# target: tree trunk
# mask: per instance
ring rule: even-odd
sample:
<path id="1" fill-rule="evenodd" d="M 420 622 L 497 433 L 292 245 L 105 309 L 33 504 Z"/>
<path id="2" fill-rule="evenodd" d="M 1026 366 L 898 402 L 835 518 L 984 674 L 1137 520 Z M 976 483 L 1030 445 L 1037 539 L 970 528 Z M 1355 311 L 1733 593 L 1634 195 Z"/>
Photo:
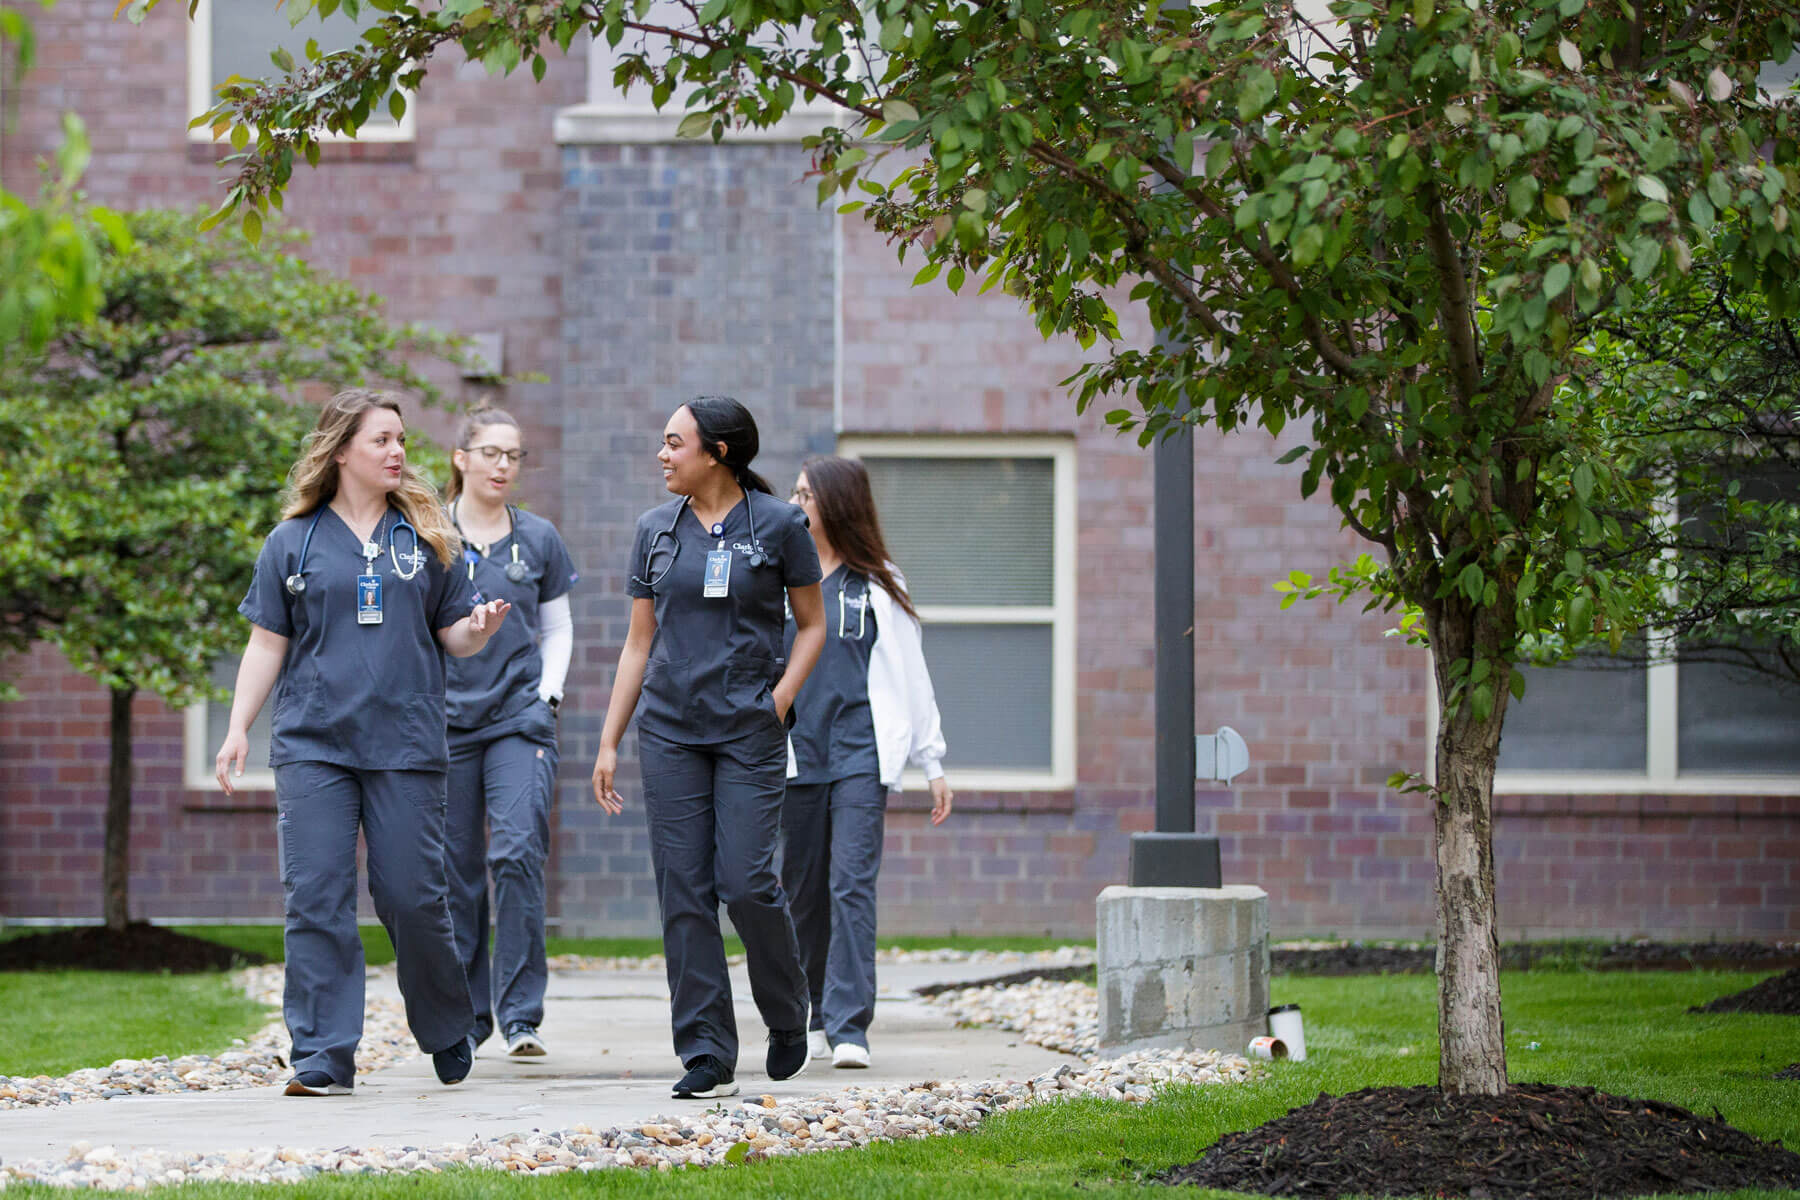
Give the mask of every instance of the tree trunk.
<path id="1" fill-rule="evenodd" d="M 1486 720 L 1476 720 L 1473 704 L 1466 697 L 1453 716 L 1443 711 L 1443 700 L 1451 694 L 1448 664 L 1492 651 L 1497 639 L 1481 617 L 1466 611 L 1444 614 L 1431 636 L 1440 696 L 1440 721 L 1436 752 L 1438 794 L 1435 809 L 1438 948 L 1437 954 L 1441 1089 L 1452 1094 L 1499 1095 L 1508 1087 L 1501 1003 L 1492 832 L 1492 785 L 1508 691 L 1506 672 L 1495 664 L 1493 707 Z"/>
<path id="2" fill-rule="evenodd" d="M 111 694 L 109 793 L 105 820 L 103 862 L 103 900 L 105 923 L 110 930 L 123 931 L 129 923 L 130 832 L 132 760 L 132 731 L 131 710 L 136 688 L 113 688 Z"/>

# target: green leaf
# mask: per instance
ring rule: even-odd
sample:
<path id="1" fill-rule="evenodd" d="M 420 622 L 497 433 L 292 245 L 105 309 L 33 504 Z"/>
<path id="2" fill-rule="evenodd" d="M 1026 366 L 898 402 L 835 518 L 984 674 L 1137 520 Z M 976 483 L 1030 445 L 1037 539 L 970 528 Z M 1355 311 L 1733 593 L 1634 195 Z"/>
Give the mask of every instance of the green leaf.
<path id="1" fill-rule="evenodd" d="M 1571 475 L 1571 481 L 1578 498 L 1583 504 L 1588 503 L 1594 489 L 1595 481 L 1593 469 L 1588 463 L 1583 462 L 1576 467 Z"/>
<path id="2" fill-rule="evenodd" d="M 710 132 L 714 119 L 713 114 L 706 111 L 698 111 L 687 114 L 679 124 L 676 131 L 678 137 L 691 139 L 705 136 Z"/>
<path id="3" fill-rule="evenodd" d="M 1576 639 L 1578 645 L 1592 634 L 1593 601 L 1590 595 L 1584 590 L 1571 598 L 1567 607 L 1567 631 L 1570 637 Z"/>
<path id="4" fill-rule="evenodd" d="M 1567 290 L 1572 278 L 1572 270 L 1567 262 L 1559 261 L 1550 266 L 1544 275 L 1543 292 L 1546 299 L 1554 300 Z"/>
<path id="5" fill-rule="evenodd" d="M 916 108 L 905 100 L 894 98 L 882 101 L 883 120 L 889 124 L 897 124 L 903 122 L 918 122 L 919 114 Z"/>
<path id="6" fill-rule="evenodd" d="M 751 1144 L 747 1141 L 738 1141 L 728 1148 L 724 1156 L 724 1161 L 729 1165 L 740 1166 L 744 1164 L 747 1156 L 751 1149 Z"/>

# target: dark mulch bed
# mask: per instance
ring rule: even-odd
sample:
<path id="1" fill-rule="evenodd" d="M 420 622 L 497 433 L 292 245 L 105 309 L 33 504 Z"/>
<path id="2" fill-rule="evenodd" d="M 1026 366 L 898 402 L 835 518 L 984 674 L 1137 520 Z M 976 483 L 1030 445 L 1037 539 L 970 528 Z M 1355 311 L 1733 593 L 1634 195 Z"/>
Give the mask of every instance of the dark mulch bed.
<path id="1" fill-rule="evenodd" d="M 134 972 L 198 973 L 268 962 L 262 955 L 194 937 L 138 921 L 117 933 L 103 926 L 70 928 L 0 941 L 0 970 L 77 969 Z"/>
<path id="2" fill-rule="evenodd" d="M 1505 943 L 1501 948 L 1503 966 L 1509 969 L 1683 970 L 1778 970 L 1789 967 L 1800 968 L 1800 946 L 1754 942 L 1659 943 L 1623 942 L 1610 945 L 1588 942 Z M 1434 948 L 1353 944 L 1317 949 L 1276 949 L 1271 952 L 1272 974 L 1335 976 L 1433 972 L 1435 952 Z M 1092 964 L 1027 969 L 977 980 L 922 986 L 916 992 L 926 996 L 973 986 L 1007 986 L 1039 980 L 1096 980 L 1096 969 Z M 1794 1009 L 1744 1011 L 1790 1011 Z"/>
<path id="3" fill-rule="evenodd" d="M 1800 967 L 1764 980 L 1749 988 L 1714 1000 L 1704 1005 L 1691 1007 L 1689 1012 L 1704 1013 L 1755 1013 L 1800 1015 Z"/>
<path id="4" fill-rule="evenodd" d="M 1665 1193 L 1800 1187 L 1800 1155 L 1670 1104 L 1616 1097 L 1590 1089 L 1519 1083 L 1501 1097 L 1455 1097 L 1429 1087 L 1376 1087 L 1341 1097 L 1325 1096 L 1255 1129 L 1227 1134 L 1197 1161 L 1158 1175 L 1161 1182 L 1282 1196 L 1333 1197 L 1350 1194 L 1469 1197 L 1473 1200 L 1584 1200 Z"/>
<path id="5" fill-rule="evenodd" d="M 1756 942 L 1715 942 L 1693 943 L 1621 942 L 1608 945 L 1574 942 L 1505 943 L 1501 948 L 1502 966 L 1509 969 L 1575 967 L 1604 970 L 1781 969 L 1800 966 L 1800 947 Z M 1271 953 L 1272 971 L 1277 974 L 1342 975 L 1432 972 L 1434 968 L 1435 948 L 1351 944 L 1319 949 L 1277 949 Z"/>

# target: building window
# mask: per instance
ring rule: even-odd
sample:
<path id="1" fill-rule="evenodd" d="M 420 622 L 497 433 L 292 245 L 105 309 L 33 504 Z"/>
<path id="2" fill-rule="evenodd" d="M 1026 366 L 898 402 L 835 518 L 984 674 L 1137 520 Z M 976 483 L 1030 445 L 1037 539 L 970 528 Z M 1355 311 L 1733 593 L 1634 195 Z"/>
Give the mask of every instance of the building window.
<path id="1" fill-rule="evenodd" d="M 348 16 L 340 8 L 322 21 L 312 12 L 297 27 L 291 26 L 286 11 L 262 0 L 197 0 L 188 28 L 188 83 L 190 120 L 214 108 L 217 87 L 233 75 L 249 79 L 266 79 L 281 73 L 269 57 L 276 49 L 287 49 L 298 65 L 307 63 L 306 43 L 315 40 L 322 54 L 348 48 L 358 42 L 365 22 Z M 354 139 L 321 131 L 320 141 L 405 142 L 414 140 L 416 97 L 408 93 L 406 110 L 399 122 L 393 118 L 385 102 L 377 106 Z M 189 129 L 189 140 L 205 143 L 214 141 L 209 128 Z M 364 10 L 370 22 L 380 14 Z"/>
<path id="2" fill-rule="evenodd" d="M 960 787 L 1028 790 L 1074 786 L 1075 511 L 1073 442 L 1063 438 L 981 438 L 845 437 L 840 451 L 861 458 L 868 468 L 886 540 L 925 625 L 924 643 L 950 752 L 947 763 Z"/>
<path id="3" fill-rule="evenodd" d="M 1494 790 L 1513 792 L 1800 792 L 1800 688 L 1734 664 L 1699 658 L 1693 647 L 1676 646 L 1673 654 L 1660 653 L 1645 667 L 1645 651 L 1582 655 L 1569 664 L 1526 669 L 1526 698 L 1508 707 Z M 1800 495 L 1800 477 L 1784 472 L 1744 478 L 1742 495 L 1768 503 Z M 1685 523 L 1711 540 L 1732 539 L 1716 504 L 1682 504 Z M 1667 651 L 1669 635 L 1654 634 L 1654 644 Z"/>
<path id="4" fill-rule="evenodd" d="M 553 131 L 557 144 L 608 144 L 688 142 L 695 145 L 712 146 L 710 132 L 693 139 L 681 139 L 678 130 L 690 111 L 685 107 L 690 85 L 681 84 L 658 112 L 649 86 L 639 79 L 624 93 L 614 83 L 616 68 L 626 56 L 643 52 L 653 66 L 660 67 L 669 62 L 668 42 L 662 36 L 628 31 L 615 48 L 602 36 L 589 37 L 587 52 L 587 102 L 558 111 Z M 808 95 L 799 94 L 787 115 L 771 127 L 727 128 L 726 140 L 736 142 L 796 142 L 831 126 L 844 126 L 853 115 Z M 638 20 L 650 25 L 683 30 L 693 29 L 696 10 L 679 0 L 653 0 Z"/>
<path id="5" fill-rule="evenodd" d="M 230 700 L 194 704 L 186 710 L 184 745 L 184 783 L 188 789 L 218 792 L 215 773 L 216 755 L 224 739 L 229 724 Z M 271 720 L 275 698 L 273 688 L 249 733 L 249 749 L 242 778 L 232 780 L 235 790 L 274 790 L 274 776 L 269 763 Z M 212 682 L 228 689 L 234 685 L 239 664 L 237 656 L 227 656 L 214 664 Z"/>

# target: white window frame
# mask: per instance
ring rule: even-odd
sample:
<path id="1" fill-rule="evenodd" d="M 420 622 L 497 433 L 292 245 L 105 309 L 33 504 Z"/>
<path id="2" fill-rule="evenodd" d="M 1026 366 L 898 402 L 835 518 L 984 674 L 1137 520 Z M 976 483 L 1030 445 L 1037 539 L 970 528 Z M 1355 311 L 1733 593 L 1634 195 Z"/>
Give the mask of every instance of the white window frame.
<path id="1" fill-rule="evenodd" d="M 585 103 L 558 110 L 554 122 L 554 140 L 559 144 L 644 144 L 677 143 L 712 146 L 711 135 L 695 138 L 679 138 L 677 129 L 690 111 L 681 106 L 685 92 L 678 92 L 660 112 L 650 100 L 650 89 L 639 84 L 623 95 L 613 87 L 614 49 L 602 37 L 589 35 L 587 49 L 587 97 Z M 849 111 L 811 97 L 802 97 L 780 121 L 769 127 L 727 128 L 723 139 L 728 142 L 794 143 L 832 127 L 844 127 L 853 116 Z M 646 19 L 657 20 L 659 8 L 653 7 Z M 677 16 L 685 19 L 688 13 L 681 9 Z"/>
<path id="2" fill-rule="evenodd" d="M 927 628 L 933 621 L 960 623 L 1045 624 L 1051 626 L 1051 764 L 1048 770 L 961 768 L 956 766 L 957 729 L 945 730 L 949 751 L 945 769 L 959 791 L 1039 791 L 1072 789 L 1075 785 L 1076 744 L 1075 685 L 1077 546 L 1076 444 L 1072 437 L 1060 435 L 966 436 L 840 435 L 838 449 L 843 456 L 861 458 L 1048 458 L 1052 463 L 1055 500 L 1052 521 L 1052 603 L 1046 606 L 968 605 L 918 605 L 920 616 Z M 909 791 L 925 787 L 923 774 L 910 769 L 902 782 Z"/>
<path id="3" fill-rule="evenodd" d="M 184 769 L 184 786 L 187 790 L 216 792 L 223 797 L 214 774 L 218 746 L 208 742 L 208 702 L 202 701 L 188 706 L 184 711 L 183 759 Z M 253 760 L 257 757 L 253 754 L 241 778 L 233 777 L 233 786 L 236 791 L 273 792 L 275 787 L 273 768 Z M 273 691 L 268 702 L 273 703 Z"/>
<path id="4" fill-rule="evenodd" d="M 1646 668 L 1645 771 L 1641 773 L 1613 771 L 1549 770 L 1496 770 L 1493 785 L 1494 794 L 1531 795 L 1551 794 L 1702 795 L 1800 795 L 1800 773 L 1789 775 L 1718 773 L 1680 773 L 1678 757 L 1678 664 L 1666 656 L 1667 634 L 1652 634 L 1652 645 L 1657 651 Z M 1426 778 L 1435 783 L 1435 750 L 1439 727 L 1439 697 L 1432 668 L 1427 664 Z"/>
<path id="5" fill-rule="evenodd" d="M 192 120 L 211 110 L 216 104 L 215 83 L 210 77 L 212 40 L 211 15 L 212 0 L 195 0 L 195 10 L 188 22 L 187 45 L 188 120 Z M 398 123 L 366 124 L 354 137 L 321 129 L 315 136 L 320 143 L 412 143 L 417 139 L 417 95 L 405 90 L 406 110 Z M 187 130 L 189 143 L 214 144 L 215 140 L 209 127 L 194 127 Z"/>

